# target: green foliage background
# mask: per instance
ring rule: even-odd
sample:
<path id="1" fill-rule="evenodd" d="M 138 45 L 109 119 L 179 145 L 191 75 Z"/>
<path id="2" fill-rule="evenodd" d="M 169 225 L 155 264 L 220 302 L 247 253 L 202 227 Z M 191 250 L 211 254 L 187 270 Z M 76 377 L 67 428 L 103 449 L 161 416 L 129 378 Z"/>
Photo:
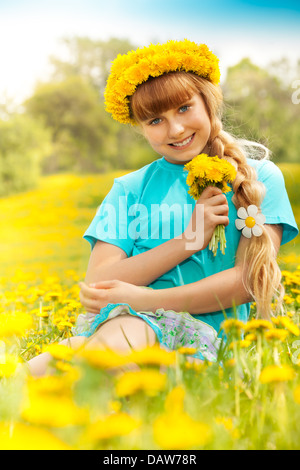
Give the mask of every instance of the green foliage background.
<path id="1" fill-rule="evenodd" d="M 127 40 L 114 38 L 104 41 L 77 36 L 70 38 L 64 38 L 62 42 L 65 49 L 64 58 L 56 57 L 49 57 L 52 68 L 52 74 L 47 82 L 37 84 L 32 96 L 26 100 L 20 111 L 12 112 L 2 104 L 0 110 L 0 197 L 6 195 L 36 187 L 39 176 L 67 172 L 78 174 L 91 173 L 103 173 L 118 169 L 135 169 L 149 163 L 156 157 L 142 136 L 132 126 L 124 126 L 114 121 L 104 110 L 103 93 L 111 62 L 118 53 L 124 53 L 136 47 Z M 300 59 L 294 68 L 286 58 L 262 68 L 250 62 L 249 58 L 245 58 L 227 70 L 227 75 L 221 84 L 225 98 L 224 117 L 224 128 L 238 137 L 261 142 L 271 150 L 273 160 L 277 162 L 298 162 L 298 149 L 300 145 L 300 120 L 299 105 L 292 103 L 293 84 L 300 75 Z"/>

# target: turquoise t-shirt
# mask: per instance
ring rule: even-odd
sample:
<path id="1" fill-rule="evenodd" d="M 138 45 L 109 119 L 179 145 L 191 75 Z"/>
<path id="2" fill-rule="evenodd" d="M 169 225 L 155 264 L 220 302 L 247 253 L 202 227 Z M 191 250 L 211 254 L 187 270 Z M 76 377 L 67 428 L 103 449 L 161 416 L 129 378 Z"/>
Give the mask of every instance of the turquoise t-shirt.
<path id="1" fill-rule="evenodd" d="M 188 193 L 189 188 L 186 182 L 187 173 L 183 165 L 170 163 L 163 157 L 140 169 L 115 179 L 113 186 L 101 204 L 91 224 L 84 234 L 84 238 L 90 242 L 92 250 L 97 240 L 108 242 L 121 248 L 130 257 L 151 249 L 173 238 L 182 234 L 190 220 L 196 202 Z M 234 267 L 236 253 L 241 233 L 235 226 L 237 211 L 232 201 L 233 191 L 226 194 L 229 206 L 229 224 L 225 229 L 227 244 L 224 255 L 218 250 L 216 257 L 208 248 L 194 254 L 149 285 L 150 288 L 163 289 L 192 283 L 217 273 Z M 283 228 L 282 244 L 289 242 L 299 233 L 286 190 L 283 176 L 279 168 L 269 160 L 259 160 L 247 159 L 248 163 L 256 169 L 259 181 L 263 182 L 267 191 L 260 209 L 266 218 L 266 224 L 282 224 Z M 212 313 L 195 315 L 193 316 L 211 325 L 218 331 L 224 318 L 222 310 Z M 237 307 L 236 312 L 231 309 L 225 309 L 227 318 L 236 315 L 243 321 L 247 321 L 251 304 L 244 304 Z"/>

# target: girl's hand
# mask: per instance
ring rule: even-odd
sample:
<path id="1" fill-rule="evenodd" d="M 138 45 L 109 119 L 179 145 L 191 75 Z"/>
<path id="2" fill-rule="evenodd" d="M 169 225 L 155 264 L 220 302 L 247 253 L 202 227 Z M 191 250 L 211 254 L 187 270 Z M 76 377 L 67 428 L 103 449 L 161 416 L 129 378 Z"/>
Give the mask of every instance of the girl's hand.
<path id="1" fill-rule="evenodd" d="M 105 307 L 109 303 L 127 303 L 136 311 L 147 309 L 146 301 L 149 294 L 150 289 L 148 289 L 118 280 L 107 280 L 88 285 L 83 282 L 79 283 L 81 290 L 79 296 L 82 304 L 88 312 L 98 314 L 101 308 Z"/>
<path id="2" fill-rule="evenodd" d="M 183 234 L 183 239 L 185 240 L 186 248 L 195 252 L 205 249 L 208 245 L 210 240 L 217 225 L 222 224 L 226 226 L 229 224 L 228 211 L 229 211 L 228 204 L 226 197 L 218 187 L 208 186 L 203 192 L 197 201 L 190 221 Z"/>

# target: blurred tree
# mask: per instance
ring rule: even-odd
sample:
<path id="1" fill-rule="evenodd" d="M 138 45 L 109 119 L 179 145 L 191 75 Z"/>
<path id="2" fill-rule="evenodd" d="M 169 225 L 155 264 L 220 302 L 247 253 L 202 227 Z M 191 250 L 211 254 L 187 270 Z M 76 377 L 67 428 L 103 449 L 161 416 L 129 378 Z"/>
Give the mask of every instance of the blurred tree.
<path id="1" fill-rule="evenodd" d="M 140 143 L 140 138 L 129 129 L 113 121 L 110 116 L 106 113 L 96 90 L 79 76 L 71 76 L 64 81 L 42 84 L 37 87 L 33 96 L 24 103 L 26 111 L 32 116 L 42 122 L 51 132 L 53 147 L 53 152 L 43 163 L 43 173 L 51 173 L 59 171 L 75 171 L 82 172 L 105 171 L 115 168 L 131 168 L 130 155 L 133 148 L 145 145 Z"/>
<path id="2" fill-rule="evenodd" d="M 285 88 L 289 88 L 291 83 L 295 80 L 300 79 L 300 57 L 293 65 L 290 60 L 290 59 L 286 57 L 282 57 L 281 59 L 271 62 L 268 67 L 269 73 L 279 78 L 281 83 Z"/>
<path id="3" fill-rule="evenodd" d="M 36 89 L 34 95 L 24 103 L 27 112 L 34 117 L 41 120 L 51 132 L 53 147 L 53 154 L 43 163 L 43 169 L 45 173 L 67 170 L 73 170 L 77 171 L 88 170 L 92 171 L 102 170 L 105 165 L 105 160 L 109 157 L 111 140 L 113 135 L 110 128 L 110 124 L 100 103 L 96 91 L 80 77 L 74 76 L 60 82 L 55 82 L 39 85 Z"/>
<path id="4" fill-rule="evenodd" d="M 290 83 L 283 82 L 279 76 L 272 75 L 267 69 L 260 68 L 252 63 L 249 59 L 245 58 L 236 65 L 228 69 L 226 80 L 223 86 L 224 99 L 227 104 L 225 108 L 225 126 L 234 134 L 239 137 L 260 142 L 267 146 L 272 152 L 274 161 L 298 161 L 297 150 L 300 144 L 300 137 L 299 133 L 300 123 L 299 109 L 291 100 L 292 93 Z M 281 63 L 277 63 L 276 67 L 284 68 L 286 64 L 285 58 Z M 275 65 L 273 63 L 273 74 Z"/>
<path id="5" fill-rule="evenodd" d="M 112 38 L 106 41 L 95 40 L 85 37 L 80 37 L 76 36 L 69 38 L 62 38 L 61 41 L 64 46 L 66 58 L 62 59 L 57 57 L 51 56 L 50 61 L 53 67 L 53 79 L 61 81 L 75 75 L 80 76 L 86 80 L 98 90 L 100 96 L 102 96 L 107 78 L 110 70 L 111 62 L 119 53 L 122 54 L 136 48 L 128 39 Z"/>
<path id="6" fill-rule="evenodd" d="M 0 99 L 0 119 L 5 120 L 6 120 L 15 115 L 16 113 L 21 112 L 20 108 L 21 108 L 19 104 L 17 104 L 15 99 L 7 94 L 6 92 L 5 92 L 1 94 Z"/>
<path id="7" fill-rule="evenodd" d="M 123 54 L 137 47 L 127 39 L 115 38 L 111 38 L 106 41 L 95 40 L 85 37 L 77 37 L 63 38 L 62 43 L 65 47 L 64 59 L 52 56 L 50 59 L 53 67 L 53 80 L 63 81 L 75 76 L 80 77 L 89 84 L 96 90 L 101 107 L 104 109 L 103 94 L 112 61 L 118 54 Z M 144 138 L 135 133 L 131 127 L 120 124 L 104 113 L 105 128 L 106 143 L 101 152 L 102 156 L 102 169 L 117 168 L 134 169 L 153 160 L 153 152 L 149 147 Z M 97 159 L 97 155 L 90 155 L 90 164 L 86 167 L 91 169 L 96 166 L 92 163 Z"/>
<path id="8" fill-rule="evenodd" d="M 23 191 L 34 187 L 38 182 L 38 178 L 40 174 L 40 168 L 41 162 L 51 151 L 51 140 L 48 131 L 39 123 L 25 115 L 20 114 L 10 117 L 10 119 L 0 120 L 0 196 L 2 197 L 17 192 Z"/>
<path id="9" fill-rule="evenodd" d="M 25 109 L 31 116 L 42 121 L 51 132 L 53 147 L 52 155 L 43 161 L 43 173 L 62 171 L 107 171 L 114 168 L 133 169 L 148 163 L 157 157 L 142 137 L 129 126 L 124 126 L 114 121 L 104 110 L 103 93 L 111 62 L 118 53 L 124 53 L 135 47 L 128 40 L 112 38 L 107 41 L 94 40 L 84 37 L 62 38 L 65 49 L 64 57 L 50 57 L 53 68 L 53 82 L 38 85 L 33 95 L 25 104 Z M 289 63 L 284 59 L 265 69 L 259 67 L 246 58 L 236 65 L 229 68 L 223 88 L 225 101 L 225 127 L 239 137 L 261 142 L 271 149 L 275 161 L 297 161 L 297 149 L 300 143 L 298 107 L 291 100 L 291 87 L 282 78 L 292 71 Z"/>

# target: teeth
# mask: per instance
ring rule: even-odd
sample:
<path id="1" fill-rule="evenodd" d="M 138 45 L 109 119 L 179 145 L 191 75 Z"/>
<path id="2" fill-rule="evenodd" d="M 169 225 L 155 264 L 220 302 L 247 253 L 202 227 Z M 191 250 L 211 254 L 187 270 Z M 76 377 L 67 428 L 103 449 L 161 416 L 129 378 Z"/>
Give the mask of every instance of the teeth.
<path id="1" fill-rule="evenodd" d="M 178 147 L 179 147 L 183 146 L 187 144 L 191 141 L 193 136 L 192 136 L 188 138 L 187 139 L 180 143 L 174 143 L 171 145 Z"/>

